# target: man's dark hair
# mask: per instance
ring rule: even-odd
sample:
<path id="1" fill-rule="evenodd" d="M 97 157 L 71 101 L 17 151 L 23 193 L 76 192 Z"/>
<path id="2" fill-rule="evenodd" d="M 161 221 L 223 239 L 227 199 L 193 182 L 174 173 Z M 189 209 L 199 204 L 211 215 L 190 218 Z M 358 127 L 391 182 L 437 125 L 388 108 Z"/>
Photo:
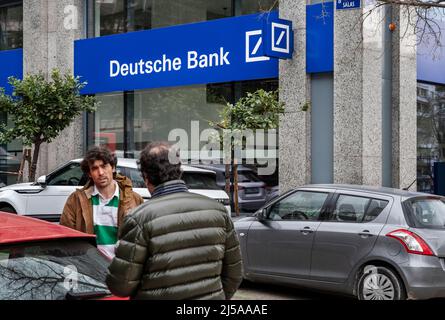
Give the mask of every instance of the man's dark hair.
<path id="1" fill-rule="evenodd" d="M 179 160 L 179 150 L 174 150 L 170 144 L 166 142 L 152 142 L 147 145 L 141 153 L 139 162 L 138 162 L 140 170 L 144 179 L 148 179 L 150 183 L 156 186 L 168 181 L 180 179 L 182 173 L 181 168 L 181 164 Z M 178 160 L 176 161 L 169 161 L 171 160 Z"/>
<path id="2" fill-rule="evenodd" d="M 96 160 L 102 160 L 104 164 L 109 164 L 114 168 L 115 168 L 117 163 L 117 159 L 115 155 L 111 153 L 109 149 L 105 147 L 101 146 L 95 146 L 90 149 L 87 152 L 85 156 L 80 165 L 83 172 L 88 175 L 90 171 L 90 166 L 93 165 Z"/>

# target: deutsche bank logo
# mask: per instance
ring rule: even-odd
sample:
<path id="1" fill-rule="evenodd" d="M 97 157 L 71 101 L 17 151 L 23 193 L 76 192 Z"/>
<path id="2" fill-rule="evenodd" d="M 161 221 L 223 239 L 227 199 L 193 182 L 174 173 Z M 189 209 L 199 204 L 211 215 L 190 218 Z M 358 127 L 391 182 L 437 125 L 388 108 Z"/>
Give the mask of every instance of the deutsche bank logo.
<path id="1" fill-rule="evenodd" d="M 272 22 L 272 29 L 271 36 L 272 51 L 280 52 L 282 53 L 289 54 L 290 52 L 290 30 L 288 25 Z"/>
<path id="2" fill-rule="evenodd" d="M 262 57 L 263 52 L 262 47 L 263 45 L 262 30 L 252 30 L 254 31 L 250 31 L 246 32 L 246 63 L 253 62 L 267 61 L 271 58 L 263 56 Z"/>
<path id="3" fill-rule="evenodd" d="M 294 36 L 292 26 L 292 21 L 283 19 L 273 19 L 272 21 L 268 21 L 263 23 L 263 29 L 264 48 L 263 55 L 266 56 L 281 59 L 292 59 L 294 47 Z"/>

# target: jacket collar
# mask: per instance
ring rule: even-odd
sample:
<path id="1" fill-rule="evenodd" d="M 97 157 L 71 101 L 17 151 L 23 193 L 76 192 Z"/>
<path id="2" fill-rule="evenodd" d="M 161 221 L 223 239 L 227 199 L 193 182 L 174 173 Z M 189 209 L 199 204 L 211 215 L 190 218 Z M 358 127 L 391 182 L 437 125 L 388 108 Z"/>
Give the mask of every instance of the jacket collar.
<path id="1" fill-rule="evenodd" d="M 163 195 L 180 192 L 188 192 L 187 186 L 183 180 L 171 180 L 156 186 L 152 194 L 152 198 L 155 198 Z"/>

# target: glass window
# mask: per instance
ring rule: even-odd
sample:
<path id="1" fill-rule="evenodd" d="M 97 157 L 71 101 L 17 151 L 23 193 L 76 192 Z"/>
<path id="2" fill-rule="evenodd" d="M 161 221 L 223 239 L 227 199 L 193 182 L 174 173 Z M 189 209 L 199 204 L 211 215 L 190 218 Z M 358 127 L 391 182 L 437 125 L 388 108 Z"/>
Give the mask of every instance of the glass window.
<path id="1" fill-rule="evenodd" d="M 445 98 L 445 86 L 435 85 L 419 82 L 417 85 L 417 173 L 417 191 L 430 193 L 434 193 L 433 186 L 433 168 L 434 162 L 438 162 L 445 161 L 445 108 L 443 101 Z"/>
<path id="2" fill-rule="evenodd" d="M 382 212 L 389 202 L 385 200 L 373 199 L 363 197 L 344 195 L 340 195 L 337 201 L 336 206 L 334 211 L 331 215 L 329 219 L 330 221 L 347 222 L 356 223 L 369 222 L 374 220 Z"/>
<path id="3" fill-rule="evenodd" d="M 94 120 L 94 125 L 95 129 L 94 136 L 94 140 L 93 144 L 98 145 L 104 145 L 106 146 L 119 157 L 124 157 L 124 93 L 112 93 L 110 94 L 103 94 L 97 95 L 97 100 L 99 101 L 100 105 L 95 113 Z"/>
<path id="4" fill-rule="evenodd" d="M 260 182 L 261 180 L 256 176 L 254 172 L 248 171 L 239 171 L 238 174 L 238 182 Z"/>
<path id="5" fill-rule="evenodd" d="M 169 26 L 203 21 L 217 19 L 232 16 L 233 14 L 232 0 L 215 0 L 211 1 L 203 0 L 164 0 L 160 1 L 148 0 L 95 0 L 95 36 L 101 36 Z"/>
<path id="6" fill-rule="evenodd" d="M 105 281 L 109 261 L 104 258 L 94 246 L 84 241 L 78 240 L 67 241 L 61 240 L 56 242 L 49 242 L 23 246 L 24 245 L 0 248 L 0 300 L 64 300 L 70 287 L 66 286 L 66 280 L 68 275 L 73 273 L 77 280 L 71 287 L 74 294 L 84 294 L 104 292 L 109 294 Z"/>
<path id="7" fill-rule="evenodd" d="M 19 48 L 23 48 L 23 5 L 18 1 L 12 1 L 3 1 L 0 4 L 0 50 L 6 50 Z"/>
<path id="8" fill-rule="evenodd" d="M 405 202 L 408 213 L 414 218 L 415 222 L 415 227 L 428 228 L 438 228 L 442 229 L 445 228 L 445 202 L 438 199 L 413 199 Z"/>
<path id="9" fill-rule="evenodd" d="M 0 188 L 7 185 L 17 183 L 17 175 L 19 170 L 23 152 L 22 151 L 22 147 L 20 141 L 14 141 L 8 144 L 4 144 L 0 145 Z"/>
<path id="10" fill-rule="evenodd" d="M 241 5 L 241 10 L 240 14 L 242 15 L 251 14 L 259 12 L 263 12 L 271 10 L 275 10 L 278 9 L 278 1 L 274 0 L 237 0 Z"/>
<path id="11" fill-rule="evenodd" d="M 52 174 L 48 178 L 47 185 L 70 186 L 76 186 L 80 185 L 81 180 L 86 180 L 82 179 L 83 175 L 83 171 L 78 163 L 73 163 L 66 166 Z"/>
<path id="12" fill-rule="evenodd" d="M 348 222 L 362 222 L 366 209 L 371 199 L 361 197 L 344 195 L 340 195 L 337 200 L 335 209 L 331 216 L 330 221 Z"/>
<path id="13" fill-rule="evenodd" d="M 216 183 L 216 175 L 194 172 L 183 172 L 181 179 L 184 180 L 184 181 L 189 189 L 199 189 L 216 190 L 220 190 L 220 189 Z"/>
<path id="14" fill-rule="evenodd" d="M 133 189 L 134 188 L 146 188 L 146 186 L 141 174 L 139 170 L 137 170 L 139 169 L 118 167 L 118 170 L 120 170 L 120 173 L 128 177 L 132 182 Z"/>
<path id="15" fill-rule="evenodd" d="M 363 219 L 363 222 L 369 222 L 374 220 L 384 209 L 388 204 L 389 202 L 385 200 L 382 200 L 372 199 L 366 211 L 366 213 Z"/>
<path id="16" fill-rule="evenodd" d="M 298 191 L 276 203 L 272 206 L 269 212 L 269 219 L 274 220 L 318 220 L 321 210 L 327 198 L 328 194 L 326 193 Z"/>
<path id="17" fill-rule="evenodd" d="M 206 21 L 234 16 L 244 15 L 278 9 L 278 1 L 274 0 L 164 0 L 160 1 L 150 0 L 89 0 L 93 9 L 94 6 L 94 36 L 102 36 L 176 25 Z"/>
<path id="18" fill-rule="evenodd" d="M 216 102 L 208 102 L 207 97 L 207 90 L 206 86 L 191 86 L 193 87 L 171 88 L 163 88 L 139 91 L 135 91 L 134 96 L 134 141 L 136 150 L 142 150 L 145 145 L 149 142 L 158 140 L 167 141 L 170 133 L 173 129 L 184 129 L 189 135 L 189 146 L 188 150 L 198 151 L 201 147 L 200 143 L 193 143 L 190 139 L 193 130 L 199 134 L 204 130 L 210 128 L 209 121 L 218 121 L 218 115 L 224 104 Z"/>

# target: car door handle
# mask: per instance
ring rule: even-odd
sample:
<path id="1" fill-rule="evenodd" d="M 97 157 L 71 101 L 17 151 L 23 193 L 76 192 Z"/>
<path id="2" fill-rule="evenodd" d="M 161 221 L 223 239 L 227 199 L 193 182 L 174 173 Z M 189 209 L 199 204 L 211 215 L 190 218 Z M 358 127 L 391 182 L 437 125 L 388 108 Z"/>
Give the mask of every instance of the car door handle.
<path id="1" fill-rule="evenodd" d="M 371 234 L 369 230 L 363 230 L 363 231 L 358 233 L 359 236 L 363 238 L 370 237 L 374 235 L 372 234 Z"/>
<path id="2" fill-rule="evenodd" d="M 315 231 L 309 227 L 306 227 L 302 229 L 299 231 L 305 235 L 310 234 L 308 233 L 312 233 Z"/>

